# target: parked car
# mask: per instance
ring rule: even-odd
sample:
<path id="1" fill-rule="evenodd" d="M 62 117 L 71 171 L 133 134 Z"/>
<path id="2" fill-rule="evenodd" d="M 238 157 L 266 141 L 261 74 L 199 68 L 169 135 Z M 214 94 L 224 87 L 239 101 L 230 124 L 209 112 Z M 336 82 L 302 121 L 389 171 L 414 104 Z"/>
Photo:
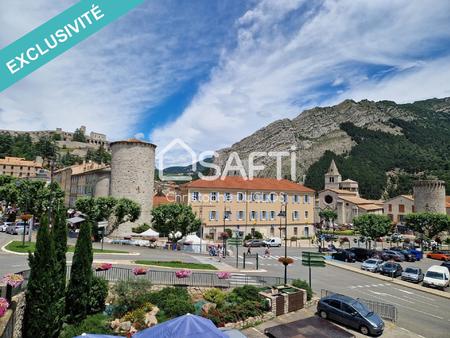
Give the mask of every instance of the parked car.
<path id="1" fill-rule="evenodd" d="M 346 250 L 338 249 L 337 252 L 332 253 L 331 257 L 334 259 L 335 259 L 347 262 L 355 262 L 356 260 L 355 255 L 352 251 L 348 250 Z"/>
<path id="2" fill-rule="evenodd" d="M 389 250 L 395 251 L 401 253 L 405 257 L 405 261 L 410 262 L 415 262 L 416 260 L 416 255 L 410 252 L 410 250 L 406 250 L 401 248 L 392 248 Z"/>
<path id="3" fill-rule="evenodd" d="M 450 272 L 450 262 L 449 261 L 445 261 L 440 265 L 446 267 Z"/>
<path id="4" fill-rule="evenodd" d="M 259 239 L 251 239 L 253 240 L 249 240 L 244 243 L 244 246 L 249 247 L 261 247 L 265 246 L 265 244 L 263 240 Z"/>
<path id="5" fill-rule="evenodd" d="M 424 278 L 424 273 L 423 273 L 421 268 L 415 267 L 408 267 L 402 272 L 401 277 L 402 280 L 413 282 L 416 283 L 422 282 Z"/>
<path id="6" fill-rule="evenodd" d="M 405 261 L 405 257 L 402 253 L 392 250 L 384 250 L 381 254 L 381 259 L 385 260 L 383 261 L 391 260 L 391 259 L 397 262 L 401 262 Z"/>
<path id="7" fill-rule="evenodd" d="M 8 225 L 7 223 L 4 223 L 0 224 L 0 232 L 6 232 L 6 230 L 8 226 Z"/>
<path id="8" fill-rule="evenodd" d="M 14 235 L 22 235 L 24 231 L 24 225 L 25 227 L 25 233 L 28 234 L 30 227 L 28 223 L 24 222 L 19 222 L 9 225 L 6 231 L 8 233 Z"/>
<path id="9" fill-rule="evenodd" d="M 362 248 L 352 247 L 354 248 L 347 249 L 355 254 L 355 259 L 358 261 L 362 262 L 372 257 L 375 251 Z"/>
<path id="10" fill-rule="evenodd" d="M 389 262 L 387 262 L 383 264 L 381 269 L 380 272 L 382 275 L 386 275 L 395 278 L 402 275 L 403 269 L 399 263 Z"/>
<path id="11" fill-rule="evenodd" d="M 264 245 L 272 247 L 280 247 L 282 243 L 282 242 L 281 238 L 277 237 L 273 237 L 263 241 L 264 243 Z"/>
<path id="12" fill-rule="evenodd" d="M 373 258 L 372 258 L 363 262 L 360 269 L 372 272 L 379 272 L 381 269 L 382 265 L 384 262 L 384 261 L 379 259 Z"/>
<path id="13" fill-rule="evenodd" d="M 384 329 L 384 321 L 374 312 L 369 310 L 366 305 L 348 296 L 337 294 L 333 294 L 320 299 L 317 305 L 317 311 L 321 318 L 335 321 L 355 329 L 366 335 L 381 335 Z"/>
<path id="14" fill-rule="evenodd" d="M 449 252 L 441 251 L 435 251 L 437 252 L 433 252 L 427 253 L 426 257 L 432 259 L 440 260 L 445 261 L 449 261 L 450 259 L 450 254 Z"/>
<path id="15" fill-rule="evenodd" d="M 422 285 L 424 286 L 440 288 L 440 289 L 445 290 L 445 288 L 449 286 L 449 271 L 446 267 L 434 265 L 429 268 L 426 273 L 424 277 Z"/>

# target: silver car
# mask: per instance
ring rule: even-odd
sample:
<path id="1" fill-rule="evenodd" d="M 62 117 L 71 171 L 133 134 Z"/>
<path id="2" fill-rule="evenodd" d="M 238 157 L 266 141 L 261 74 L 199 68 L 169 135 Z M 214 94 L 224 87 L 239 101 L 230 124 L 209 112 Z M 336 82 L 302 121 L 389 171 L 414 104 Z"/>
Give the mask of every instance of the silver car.
<path id="1" fill-rule="evenodd" d="M 407 267 L 402 273 L 401 278 L 402 280 L 409 281 L 414 283 L 418 283 L 424 280 L 424 274 L 420 268 L 416 267 Z"/>
<path id="2" fill-rule="evenodd" d="M 379 272 L 381 269 L 383 262 L 383 260 L 372 258 L 370 259 L 368 259 L 362 263 L 361 268 L 363 270 L 369 271 L 372 272 Z"/>

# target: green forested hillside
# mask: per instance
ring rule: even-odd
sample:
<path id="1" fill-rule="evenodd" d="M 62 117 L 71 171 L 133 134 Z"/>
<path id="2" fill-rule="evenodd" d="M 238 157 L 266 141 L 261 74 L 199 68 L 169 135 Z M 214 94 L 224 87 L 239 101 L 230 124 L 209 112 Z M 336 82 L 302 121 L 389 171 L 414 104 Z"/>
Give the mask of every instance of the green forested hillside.
<path id="1" fill-rule="evenodd" d="M 413 113 L 416 119 L 409 121 L 394 119 L 389 121 L 402 129 L 402 135 L 396 135 L 357 127 L 351 123 L 344 123 L 340 126 L 357 144 L 349 153 L 338 156 L 331 152 L 326 152 L 321 159 L 312 165 L 308 170 L 306 178 L 306 185 L 318 190 L 323 189 L 324 183 L 323 175 L 327 170 L 332 158 L 334 158 L 343 178 L 350 178 L 359 182 L 361 194 L 367 198 L 379 198 L 384 194 L 391 197 L 403 193 L 411 193 L 414 179 L 426 176 L 433 176 L 446 181 L 448 189 L 450 189 L 450 113 L 445 111 L 437 111 L 435 103 L 439 100 L 429 100 L 416 103 L 398 106 Z M 389 182 L 386 173 L 392 171 L 397 171 L 394 179 Z M 394 187 L 392 181 L 397 183 Z"/>

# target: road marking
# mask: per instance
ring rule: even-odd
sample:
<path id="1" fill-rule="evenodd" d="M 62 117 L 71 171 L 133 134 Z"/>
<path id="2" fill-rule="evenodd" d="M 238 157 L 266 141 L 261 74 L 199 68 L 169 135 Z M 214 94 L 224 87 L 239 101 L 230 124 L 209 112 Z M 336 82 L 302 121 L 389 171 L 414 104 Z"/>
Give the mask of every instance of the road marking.
<path id="1" fill-rule="evenodd" d="M 408 303 L 414 304 L 414 302 L 412 301 L 407 300 L 403 298 L 393 295 L 381 292 L 376 292 L 371 290 L 367 290 L 370 292 L 377 295 L 391 297 L 395 298 Z"/>
<path id="2" fill-rule="evenodd" d="M 365 285 L 366 288 L 370 288 L 372 286 L 370 285 Z"/>
<path id="3" fill-rule="evenodd" d="M 403 292 L 407 294 L 414 295 L 414 294 L 415 293 L 404 290 L 396 288 L 398 291 Z"/>

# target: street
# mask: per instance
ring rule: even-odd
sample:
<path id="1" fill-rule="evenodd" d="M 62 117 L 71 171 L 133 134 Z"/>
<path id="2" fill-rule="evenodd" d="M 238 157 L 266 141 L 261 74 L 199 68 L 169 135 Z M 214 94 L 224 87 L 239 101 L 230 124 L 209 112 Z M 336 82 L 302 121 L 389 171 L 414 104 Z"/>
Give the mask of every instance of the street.
<path id="1" fill-rule="evenodd" d="M 323 268 L 312 268 L 312 287 L 316 295 L 320 297 L 321 288 L 340 293 L 356 298 L 362 298 L 392 304 L 398 307 L 398 326 L 404 329 L 429 338 L 440 338 L 449 337 L 450 327 L 450 300 L 423 292 L 394 284 L 354 272 L 331 266 Z M 220 264 L 220 268 L 234 270 L 235 262 L 235 257 L 231 256 L 219 263 L 217 258 L 212 258 L 206 255 L 201 255 L 182 252 L 148 248 L 105 244 L 105 249 L 126 250 L 140 255 L 94 254 L 94 260 L 108 261 L 129 266 L 135 259 L 168 260 L 177 260 L 187 262 L 212 262 L 216 264 Z M 255 259 L 247 261 L 247 269 L 253 270 L 249 275 L 284 276 L 284 267 L 276 259 L 284 254 L 284 248 L 271 248 L 271 257 L 263 258 L 264 248 L 252 248 L 252 253 L 260 253 L 260 268 L 267 272 L 255 272 Z M 2 252 L 0 254 L 0 274 L 28 269 L 27 255 L 18 255 Z M 288 267 L 288 277 L 308 280 L 308 268 L 301 265 L 301 248 L 288 248 L 288 255 L 294 258 L 294 263 Z M 0 246 L 4 245 L 11 240 L 17 240 L 17 236 L 11 236 L 0 232 Z M 246 248 L 241 247 L 238 252 L 246 252 Z M 67 254 L 68 261 L 72 260 L 72 254 Z M 242 269 L 242 260 L 239 256 L 240 269 Z M 100 247 L 100 243 L 95 243 L 93 247 Z M 229 266 L 222 263 L 226 262 Z"/>

